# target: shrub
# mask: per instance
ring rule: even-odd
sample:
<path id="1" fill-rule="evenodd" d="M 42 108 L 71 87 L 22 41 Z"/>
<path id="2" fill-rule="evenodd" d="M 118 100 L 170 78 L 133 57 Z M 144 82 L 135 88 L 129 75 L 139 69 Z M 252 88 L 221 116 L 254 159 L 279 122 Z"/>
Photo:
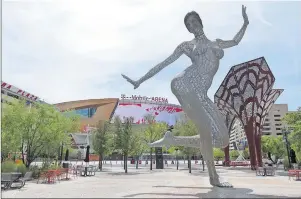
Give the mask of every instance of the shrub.
<path id="1" fill-rule="evenodd" d="M 41 173 L 41 169 L 36 165 L 32 166 L 31 166 L 28 168 L 30 169 L 28 170 L 33 172 L 32 177 L 35 179 L 39 178 L 39 177 Z"/>
<path id="2" fill-rule="evenodd" d="M 61 168 L 63 167 L 60 165 L 52 164 L 49 168 L 49 169 L 54 170 Z"/>
<path id="3" fill-rule="evenodd" d="M 18 172 L 22 173 L 22 176 L 24 176 L 27 171 L 27 170 L 26 166 L 22 163 L 18 163 L 20 164 L 16 164 L 17 170 Z"/>
<path id="4" fill-rule="evenodd" d="M 5 162 L 1 163 L 1 172 L 6 173 L 12 172 L 16 172 L 17 170 L 17 166 L 13 161 L 9 160 L 7 161 L 3 161 Z"/>
<path id="5" fill-rule="evenodd" d="M 238 158 L 239 154 L 240 153 L 236 150 L 231 150 L 230 152 L 230 156 L 231 160 L 234 160 Z"/>
<path id="6" fill-rule="evenodd" d="M 288 170 L 289 164 L 288 157 L 286 156 L 283 161 L 284 170 Z"/>

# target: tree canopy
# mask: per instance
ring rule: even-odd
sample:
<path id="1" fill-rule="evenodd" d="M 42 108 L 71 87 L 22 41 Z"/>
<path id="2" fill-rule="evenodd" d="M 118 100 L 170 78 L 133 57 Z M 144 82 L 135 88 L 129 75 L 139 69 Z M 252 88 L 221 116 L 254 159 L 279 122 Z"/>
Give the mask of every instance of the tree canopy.
<path id="1" fill-rule="evenodd" d="M 198 134 L 198 131 L 195 125 L 191 120 L 186 120 L 182 119 L 177 121 L 174 128 L 175 136 L 193 136 Z M 176 147 L 180 149 L 185 155 L 198 154 L 200 151 L 200 149 L 198 148 L 178 147 Z"/>
<path id="2" fill-rule="evenodd" d="M 155 116 L 151 114 L 147 114 L 143 117 L 146 122 L 148 126 L 147 127 L 144 131 L 143 139 L 145 144 L 148 144 L 158 140 L 162 138 L 167 129 L 167 124 L 165 123 L 157 123 L 155 120 Z M 154 149 L 148 147 L 150 152 L 150 161 L 152 162 L 152 154 Z M 152 170 L 152 167 L 153 165 L 151 162 L 150 166 L 150 170 Z"/>
<path id="3" fill-rule="evenodd" d="M 301 161 L 301 107 L 299 107 L 297 111 L 288 113 L 283 119 L 283 120 L 292 130 L 292 131 L 289 135 L 289 141 L 291 145 L 291 148 L 295 151 L 299 164 Z"/>
<path id="4" fill-rule="evenodd" d="M 1 136 L 3 145 L 2 146 L 2 153 L 6 154 L 22 151 L 23 161 L 28 168 L 30 164 L 35 158 L 43 156 L 56 156 L 59 147 L 61 143 L 70 144 L 70 138 L 68 134 L 79 129 L 79 117 L 75 115 L 71 115 L 67 117 L 62 114 L 54 107 L 50 105 L 37 103 L 27 105 L 25 101 L 22 100 L 18 101 L 13 101 L 3 109 L 2 116 L 2 132 Z"/>
<path id="5" fill-rule="evenodd" d="M 134 119 L 133 117 L 128 117 L 124 118 L 124 123 L 119 116 L 115 116 L 114 121 L 114 142 L 115 150 L 120 151 L 124 156 L 125 173 L 127 173 L 127 161 L 128 155 L 133 154 L 136 149 L 137 151 L 137 145 L 141 146 L 137 140 L 138 136 L 135 131 L 132 127 Z"/>
<path id="6" fill-rule="evenodd" d="M 275 164 L 277 163 L 278 159 L 282 158 L 285 154 L 285 147 L 283 141 L 283 137 L 281 136 L 273 137 L 275 136 L 268 136 L 264 135 L 263 137 L 262 135 L 261 142 L 262 150 L 269 159 L 270 160 Z M 274 158 L 272 157 L 273 155 L 274 157 Z"/>
<path id="7" fill-rule="evenodd" d="M 109 121 L 99 121 L 97 125 L 95 130 L 93 131 L 93 135 L 92 146 L 93 150 L 99 155 L 99 169 L 102 170 L 102 161 L 104 156 L 109 155 L 113 152 L 114 148 L 113 141 L 114 143 L 114 137 L 113 133 L 112 126 Z"/>
<path id="8" fill-rule="evenodd" d="M 213 154 L 214 158 L 216 161 L 220 161 L 225 156 L 224 151 L 219 148 L 213 148 Z"/>

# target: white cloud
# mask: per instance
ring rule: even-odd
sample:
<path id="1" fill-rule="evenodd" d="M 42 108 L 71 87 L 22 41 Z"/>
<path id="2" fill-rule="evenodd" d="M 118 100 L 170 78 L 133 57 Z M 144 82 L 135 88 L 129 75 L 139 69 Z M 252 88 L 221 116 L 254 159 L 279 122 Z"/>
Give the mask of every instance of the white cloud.
<path id="1" fill-rule="evenodd" d="M 125 73 L 132 77 L 142 76 L 147 70 L 140 65 L 145 62 L 156 64 L 173 51 L 177 44 L 192 37 L 185 28 L 183 21 L 185 15 L 188 11 L 196 10 L 202 17 L 206 32 L 211 39 L 218 38 L 231 39 L 239 29 L 243 21 L 241 15 L 241 3 L 211 3 L 194 0 L 153 0 L 145 1 L 133 0 L 87 1 L 3 1 L 3 80 L 17 86 L 43 98 L 50 103 L 90 98 L 113 97 L 119 97 L 121 93 L 132 94 L 167 96 L 172 102 L 176 101 L 170 90 L 169 81 L 152 80 L 136 91 L 121 78 L 120 73 Z M 252 32 L 261 33 L 260 37 L 252 36 L 249 31 L 242 42 L 250 42 L 271 39 L 270 32 L 260 30 L 271 23 L 264 16 L 259 2 L 247 2 L 249 18 L 253 25 L 251 26 Z"/>

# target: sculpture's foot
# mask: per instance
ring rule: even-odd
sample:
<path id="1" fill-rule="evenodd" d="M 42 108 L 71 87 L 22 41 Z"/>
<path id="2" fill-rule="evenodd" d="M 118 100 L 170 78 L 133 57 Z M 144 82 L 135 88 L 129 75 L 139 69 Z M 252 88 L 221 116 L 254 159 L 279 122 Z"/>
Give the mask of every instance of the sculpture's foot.
<path id="1" fill-rule="evenodd" d="M 234 186 L 230 184 L 231 183 L 225 182 L 220 182 L 218 177 L 216 178 L 210 178 L 210 184 L 213 186 L 220 187 L 231 188 Z"/>

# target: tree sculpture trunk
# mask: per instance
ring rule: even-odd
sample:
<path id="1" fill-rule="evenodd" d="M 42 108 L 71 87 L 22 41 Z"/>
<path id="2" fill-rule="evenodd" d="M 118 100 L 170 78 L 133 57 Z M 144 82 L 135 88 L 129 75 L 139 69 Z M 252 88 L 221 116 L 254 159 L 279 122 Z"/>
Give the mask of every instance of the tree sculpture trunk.
<path id="1" fill-rule="evenodd" d="M 245 131 L 249 147 L 250 158 L 251 168 L 253 170 L 257 169 L 256 168 L 257 162 L 255 144 L 254 135 L 254 131 L 255 131 L 253 119 L 251 118 L 248 123 L 245 127 Z"/>
<path id="2" fill-rule="evenodd" d="M 229 150 L 229 144 L 228 146 L 224 148 L 225 160 L 225 166 L 229 166 L 230 159 Z"/>
<path id="3" fill-rule="evenodd" d="M 262 167 L 263 163 L 262 165 L 262 160 L 261 145 L 261 134 L 259 134 L 257 135 L 256 133 L 255 137 L 255 141 L 256 157 L 257 163 L 259 167 Z"/>

